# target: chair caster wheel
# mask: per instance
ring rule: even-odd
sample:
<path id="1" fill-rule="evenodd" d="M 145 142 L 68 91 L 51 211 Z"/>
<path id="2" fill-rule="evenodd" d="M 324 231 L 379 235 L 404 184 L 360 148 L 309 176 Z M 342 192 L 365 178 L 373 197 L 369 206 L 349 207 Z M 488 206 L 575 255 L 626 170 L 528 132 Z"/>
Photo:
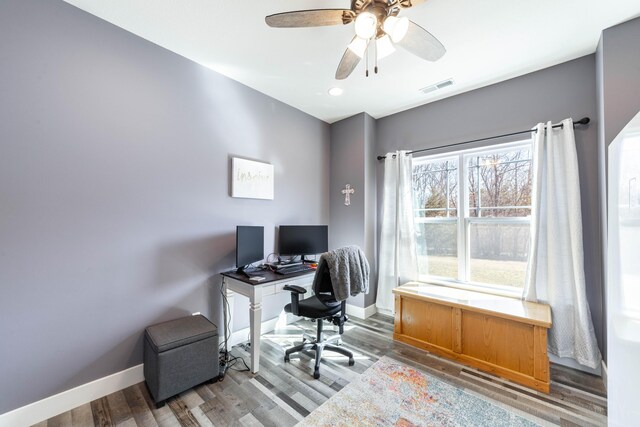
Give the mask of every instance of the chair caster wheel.
<path id="1" fill-rule="evenodd" d="M 287 362 L 291 361 L 290 360 L 289 355 L 285 355 L 284 357 L 284 361 Z"/>
<path id="2" fill-rule="evenodd" d="M 354 366 L 355 362 L 354 358 L 350 358 L 348 364 L 350 366 Z"/>
<path id="3" fill-rule="evenodd" d="M 320 377 L 320 375 L 319 370 L 315 370 L 313 375 L 314 379 L 319 379 Z"/>

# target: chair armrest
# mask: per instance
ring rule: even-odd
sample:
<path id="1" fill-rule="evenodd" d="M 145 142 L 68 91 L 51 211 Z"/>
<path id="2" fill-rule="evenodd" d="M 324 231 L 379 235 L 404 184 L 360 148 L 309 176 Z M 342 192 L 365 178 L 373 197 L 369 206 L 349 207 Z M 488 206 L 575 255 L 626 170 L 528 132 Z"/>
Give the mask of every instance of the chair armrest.
<path id="1" fill-rule="evenodd" d="M 297 295 L 304 294 L 308 291 L 307 290 L 299 286 L 295 285 L 285 285 L 283 288 L 283 290 L 290 291 L 295 294 Z"/>
<path id="2" fill-rule="evenodd" d="M 293 285 L 285 285 L 282 290 L 291 291 L 291 313 L 295 315 L 299 315 L 299 296 L 306 293 L 306 289 L 299 286 Z"/>

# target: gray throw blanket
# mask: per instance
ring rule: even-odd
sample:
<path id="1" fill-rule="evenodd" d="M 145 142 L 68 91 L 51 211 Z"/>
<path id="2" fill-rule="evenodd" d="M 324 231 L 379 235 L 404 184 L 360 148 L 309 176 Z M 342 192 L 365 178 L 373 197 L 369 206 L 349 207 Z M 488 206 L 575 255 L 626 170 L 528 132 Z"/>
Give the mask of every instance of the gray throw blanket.
<path id="1" fill-rule="evenodd" d="M 317 273 L 314 278 L 313 289 L 318 289 L 322 275 L 320 273 L 327 269 L 329 270 L 334 293 L 337 301 L 342 301 L 347 299 L 350 295 L 353 296 L 363 292 L 368 294 L 369 286 L 369 275 L 370 269 L 369 264 L 362 250 L 357 246 L 347 246 L 322 254 L 318 264 Z"/>

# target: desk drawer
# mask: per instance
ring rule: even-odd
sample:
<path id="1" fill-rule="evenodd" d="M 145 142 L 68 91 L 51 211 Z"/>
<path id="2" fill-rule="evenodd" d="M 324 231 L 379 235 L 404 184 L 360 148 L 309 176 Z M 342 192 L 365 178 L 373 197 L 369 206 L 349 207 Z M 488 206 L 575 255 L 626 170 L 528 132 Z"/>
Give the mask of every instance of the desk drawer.
<path id="1" fill-rule="evenodd" d="M 262 287 L 262 295 L 265 296 L 272 295 L 278 292 L 282 290 L 277 290 L 277 285 L 275 284 L 267 284 Z"/>

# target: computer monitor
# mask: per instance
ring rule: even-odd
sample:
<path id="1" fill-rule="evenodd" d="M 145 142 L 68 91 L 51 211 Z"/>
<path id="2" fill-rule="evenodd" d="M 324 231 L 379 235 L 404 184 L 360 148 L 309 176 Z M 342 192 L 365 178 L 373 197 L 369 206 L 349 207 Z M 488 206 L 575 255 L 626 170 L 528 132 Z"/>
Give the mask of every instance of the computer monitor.
<path id="1" fill-rule="evenodd" d="M 236 262 L 237 272 L 240 273 L 251 264 L 264 259 L 264 226 L 237 226 L 236 231 Z"/>
<path id="2" fill-rule="evenodd" d="M 304 262 L 304 255 L 313 255 L 327 252 L 328 248 L 328 226 L 324 225 L 281 225 L 279 228 L 279 240 L 278 251 L 280 256 L 301 256 Z"/>

